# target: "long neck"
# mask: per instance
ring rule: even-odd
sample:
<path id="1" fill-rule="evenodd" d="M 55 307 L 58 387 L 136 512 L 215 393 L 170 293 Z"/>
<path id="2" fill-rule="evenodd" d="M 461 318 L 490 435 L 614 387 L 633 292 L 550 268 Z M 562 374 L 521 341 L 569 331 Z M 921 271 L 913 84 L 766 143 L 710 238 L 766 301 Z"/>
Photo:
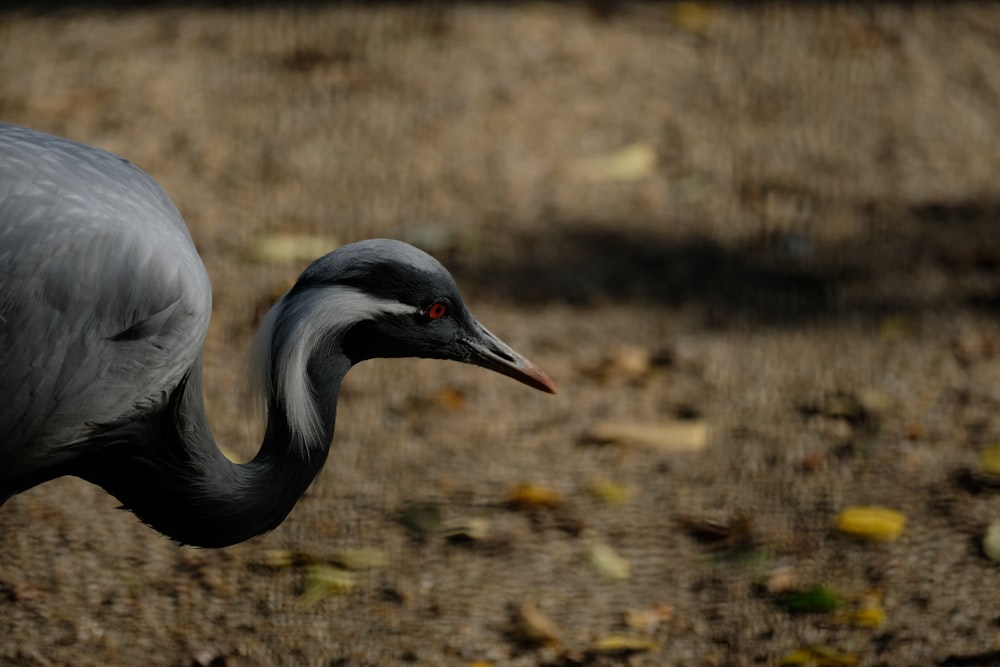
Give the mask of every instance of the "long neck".
<path id="1" fill-rule="evenodd" d="M 258 453 L 249 463 L 235 464 L 225 457 L 215 443 L 207 423 L 203 400 L 200 358 L 185 381 L 177 388 L 166 409 L 152 417 L 124 425 L 104 435 L 110 442 L 81 476 L 104 487 L 144 522 L 180 543 L 205 547 L 222 547 L 241 542 L 275 528 L 288 514 L 321 469 L 327 457 L 334 433 L 337 397 L 341 383 L 351 363 L 344 355 L 336 354 L 310 360 L 308 371 L 314 391 L 322 429 L 313 442 L 303 442 L 290 429 L 285 409 L 275 395 L 268 396 L 266 436 Z"/>

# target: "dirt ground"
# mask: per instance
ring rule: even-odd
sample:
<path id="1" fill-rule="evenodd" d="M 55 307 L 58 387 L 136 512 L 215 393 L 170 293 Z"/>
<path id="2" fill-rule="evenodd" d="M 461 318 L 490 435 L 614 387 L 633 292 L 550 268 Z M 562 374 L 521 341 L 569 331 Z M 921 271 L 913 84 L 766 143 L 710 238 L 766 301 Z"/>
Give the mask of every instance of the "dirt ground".
<path id="1" fill-rule="evenodd" d="M 76 479 L 60 479 L 14 498 L 0 510 L 0 665 L 778 665 L 1000 665 L 1000 565 L 984 556 L 981 538 L 1000 514 L 1000 485 L 980 471 L 980 453 L 1000 437 L 1000 9 L 991 4 L 672 5 L 613 3 L 425 6 L 203 7 L 196 3 L 129 10 L 74 5 L 51 11 L 0 10 L 0 118 L 105 147 L 144 167 L 173 196 L 190 226 L 214 283 L 215 311 L 206 352 L 207 405 L 217 439 L 240 459 L 252 456 L 261 428 L 245 411 L 244 355 L 257 320 L 308 261 L 263 261 L 247 250 L 269 234 L 322 234 L 308 254 L 372 235 L 404 238 L 432 251 L 450 267 L 478 319 L 551 373 L 561 392 L 552 398 L 477 369 L 422 360 L 369 361 L 352 371 L 343 389 L 333 453 L 323 473 L 279 530 L 218 552 L 178 547 L 139 523 L 104 492 Z M 884 545 L 853 540 L 833 529 L 837 512 L 854 505 L 881 505 L 906 514 L 902 536 Z M 795 614 L 789 593 L 819 586 L 843 600 L 840 608 Z M 608 425 L 660 435 L 591 442 Z M 627 636 L 631 652 L 607 646 Z"/>

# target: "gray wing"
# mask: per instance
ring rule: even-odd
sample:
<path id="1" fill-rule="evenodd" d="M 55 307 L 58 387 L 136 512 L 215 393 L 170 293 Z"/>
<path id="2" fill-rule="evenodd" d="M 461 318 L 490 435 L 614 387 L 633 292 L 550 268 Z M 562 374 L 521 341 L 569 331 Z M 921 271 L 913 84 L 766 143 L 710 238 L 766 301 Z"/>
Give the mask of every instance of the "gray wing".
<path id="1" fill-rule="evenodd" d="M 211 291 L 205 271 L 178 210 L 151 178 L 125 160 L 103 151 L 15 126 L 0 124 L 0 466 L 30 463 L 84 438 L 92 425 L 113 422 L 160 404 L 200 355 L 211 309 Z"/>

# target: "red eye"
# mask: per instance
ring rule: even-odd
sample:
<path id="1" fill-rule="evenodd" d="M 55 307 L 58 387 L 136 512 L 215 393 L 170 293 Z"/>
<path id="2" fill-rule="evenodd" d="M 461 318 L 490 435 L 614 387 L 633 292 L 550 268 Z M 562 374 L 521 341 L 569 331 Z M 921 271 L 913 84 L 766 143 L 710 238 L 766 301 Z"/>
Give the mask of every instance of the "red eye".
<path id="1" fill-rule="evenodd" d="M 427 314 L 430 319 L 439 319 L 443 317 L 447 314 L 447 306 L 444 304 L 439 302 L 433 304 L 429 309 Z"/>

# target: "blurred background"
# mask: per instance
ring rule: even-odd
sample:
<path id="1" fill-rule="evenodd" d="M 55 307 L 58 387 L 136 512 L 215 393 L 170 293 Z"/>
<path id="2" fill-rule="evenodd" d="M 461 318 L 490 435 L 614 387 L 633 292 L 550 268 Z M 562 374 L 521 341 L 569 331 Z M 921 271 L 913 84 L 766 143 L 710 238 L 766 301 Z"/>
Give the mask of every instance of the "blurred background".
<path id="1" fill-rule="evenodd" d="M 205 356 L 207 404 L 215 435 L 234 459 L 251 458 L 262 431 L 248 407 L 244 360 L 256 323 L 311 259 L 340 244 L 378 235 L 405 239 L 433 253 L 451 269 L 479 320 L 552 374 L 561 392 L 553 398 L 469 367 L 422 360 L 372 361 L 353 369 L 342 392 L 334 448 L 326 468 L 284 524 L 272 533 L 224 551 L 180 548 L 115 508 L 114 498 L 76 479 L 60 479 L 15 497 L 0 509 L 0 664 L 7 665 L 890 665 L 987 665 L 1000 663 L 1000 450 L 1000 184 L 1000 9 L 990 3 L 635 3 L 610 0 L 587 3 L 316 3 L 278 7 L 265 3 L 7 3 L 0 13 L 0 118 L 115 151 L 152 174 L 183 212 L 213 282 L 215 308 Z"/>

